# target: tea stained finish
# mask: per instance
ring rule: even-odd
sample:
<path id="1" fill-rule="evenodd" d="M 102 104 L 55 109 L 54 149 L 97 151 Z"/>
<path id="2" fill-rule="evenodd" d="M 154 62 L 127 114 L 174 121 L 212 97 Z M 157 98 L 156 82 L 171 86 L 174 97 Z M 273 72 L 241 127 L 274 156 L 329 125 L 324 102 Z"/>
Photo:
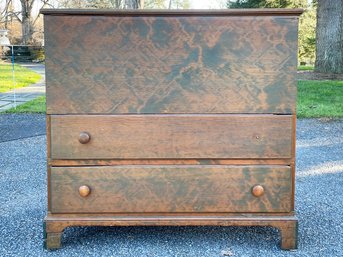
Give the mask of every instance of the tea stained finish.
<path id="1" fill-rule="evenodd" d="M 291 169 L 287 166 L 227 166 L 223 165 L 217 166 L 189 166 L 185 165 L 179 166 L 145 166 L 134 165 L 130 166 L 96 167 L 51 167 L 51 213 L 58 213 L 143 213 L 157 213 L 194 212 L 198 213 L 206 212 L 291 212 Z M 258 198 L 252 194 L 252 188 L 257 185 L 264 187 L 264 194 Z M 79 188 L 87 186 L 90 190 L 90 194 L 86 198 L 79 195 Z"/>
<path id="2" fill-rule="evenodd" d="M 93 16 L 89 15 L 71 16 L 63 16 L 45 15 L 47 114 L 72 114 L 161 113 L 293 113 L 295 109 L 295 101 L 296 91 L 295 84 L 297 36 L 297 18 L 284 16 L 272 17 L 249 16 L 239 17 L 165 16 Z"/>
<path id="3" fill-rule="evenodd" d="M 210 158 L 258 158 L 266 159 L 271 158 L 291 158 L 292 116 L 288 115 L 165 115 L 90 115 L 86 116 L 64 115 L 51 115 L 51 148 L 51 159 L 58 159 L 169 159 Z M 79 135 L 88 134 L 90 138 L 88 143 L 80 143 Z"/>
<path id="4" fill-rule="evenodd" d="M 49 159 L 48 164 L 52 166 L 102 166 L 125 165 L 289 165 L 293 161 L 290 159 L 95 159 L 97 160 L 89 159 L 80 159 L 58 160 L 54 159 L 54 160 Z"/>
<path id="5" fill-rule="evenodd" d="M 46 79 L 47 83 L 48 203 L 44 241 L 47 249 L 60 248 L 63 229 L 72 226 L 176 226 L 199 225 L 224 226 L 274 226 L 281 231 L 281 249 L 293 249 L 297 247 L 297 220 L 294 209 L 295 152 L 295 112 L 298 17 L 303 10 L 271 9 L 254 10 L 189 11 L 177 12 L 153 11 L 67 10 L 45 10 Z"/>

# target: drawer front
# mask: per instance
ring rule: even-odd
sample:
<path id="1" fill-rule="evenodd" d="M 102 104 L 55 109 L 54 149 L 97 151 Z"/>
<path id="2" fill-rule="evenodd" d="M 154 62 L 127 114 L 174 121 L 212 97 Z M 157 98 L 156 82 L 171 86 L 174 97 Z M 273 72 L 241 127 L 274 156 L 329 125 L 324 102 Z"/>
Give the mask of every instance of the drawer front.
<path id="1" fill-rule="evenodd" d="M 291 212 L 291 196 L 292 188 L 291 169 L 287 166 L 111 166 L 113 167 L 51 167 L 51 213 L 58 213 L 149 213 L 208 212 Z"/>
<path id="2" fill-rule="evenodd" d="M 297 62 L 297 35 L 298 19 L 291 17 L 269 17 L 265 16 L 253 17 L 196 17 L 176 16 L 160 17 L 71 16 L 57 15 L 45 16 L 47 110 L 47 114 L 69 114 L 168 113 L 291 113 L 295 111 L 296 84 L 295 78 Z"/>
<path id="3" fill-rule="evenodd" d="M 292 117 L 287 115 L 159 115 L 134 115 L 98 116 L 94 115 L 82 116 L 67 116 L 51 115 L 51 159 L 180 159 L 203 158 L 207 159 L 216 158 L 263 158 L 267 159 L 274 158 L 291 158 L 292 138 Z"/>

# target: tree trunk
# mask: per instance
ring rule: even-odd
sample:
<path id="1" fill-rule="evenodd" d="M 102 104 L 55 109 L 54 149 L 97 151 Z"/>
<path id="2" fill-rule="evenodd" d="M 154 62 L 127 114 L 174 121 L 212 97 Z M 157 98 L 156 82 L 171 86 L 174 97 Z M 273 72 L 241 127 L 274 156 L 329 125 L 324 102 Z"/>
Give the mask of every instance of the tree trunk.
<path id="1" fill-rule="evenodd" d="M 30 44 L 32 41 L 33 30 L 33 26 L 32 26 L 30 18 L 25 17 L 25 19 L 23 16 L 22 23 L 22 43 L 25 45 Z"/>
<path id="2" fill-rule="evenodd" d="M 128 0 L 124 1 L 126 2 L 126 9 L 140 9 L 144 8 L 144 0 Z"/>
<path id="3" fill-rule="evenodd" d="M 10 1 L 8 0 L 6 0 L 6 2 L 3 13 L 4 17 L 4 28 L 7 29 L 8 29 L 8 24 L 9 18 L 8 20 L 9 16 L 8 13 Z M 0 17 L 0 21 L 1 19 L 3 17 Z"/>
<path id="4" fill-rule="evenodd" d="M 21 12 L 22 18 L 21 17 L 22 33 L 22 43 L 25 45 L 31 43 L 32 39 L 33 31 L 33 27 L 31 19 L 31 14 L 32 4 L 29 2 L 25 0 L 21 0 L 21 4 L 22 8 Z M 33 1 L 35 0 L 31 0 Z"/>
<path id="5" fill-rule="evenodd" d="M 316 52 L 315 71 L 325 73 L 343 73 L 343 0 L 318 0 L 317 13 L 316 45 Z"/>

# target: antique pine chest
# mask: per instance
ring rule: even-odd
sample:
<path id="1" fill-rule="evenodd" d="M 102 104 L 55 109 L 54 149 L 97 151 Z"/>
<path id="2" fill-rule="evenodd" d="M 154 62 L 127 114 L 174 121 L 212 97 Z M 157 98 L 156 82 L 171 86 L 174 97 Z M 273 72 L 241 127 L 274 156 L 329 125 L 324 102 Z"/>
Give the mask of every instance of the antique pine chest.
<path id="1" fill-rule="evenodd" d="M 45 222 L 45 244 L 48 249 L 60 247 L 62 230 L 70 226 L 204 225 L 227 226 L 273 226 L 281 231 L 281 249 L 293 249 L 297 247 L 297 219 L 294 212 L 296 89 L 297 45 L 298 17 L 303 10 L 271 9 L 248 10 L 192 11 L 124 11 L 92 10 L 62 10 L 44 9 L 46 60 L 48 168 L 48 212 Z"/>

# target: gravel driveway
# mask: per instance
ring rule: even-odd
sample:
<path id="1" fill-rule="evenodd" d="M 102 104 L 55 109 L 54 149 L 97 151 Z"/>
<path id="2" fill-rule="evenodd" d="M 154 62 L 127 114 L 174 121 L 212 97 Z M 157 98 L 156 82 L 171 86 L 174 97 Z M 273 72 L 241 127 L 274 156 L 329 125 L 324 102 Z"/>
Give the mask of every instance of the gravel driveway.
<path id="1" fill-rule="evenodd" d="M 46 212 L 46 138 L 44 134 L 44 115 L 0 115 L 0 186 L 0 256 L 157 256 L 205 256 L 318 256 L 343 257 L 343 120 L 331 121 L 310 119 L 298 121 L 297 140 L 297 170 L 296 209 L 299 219 L 299 249 L 294 252 L 279 250 L 279 238 L 277 229 L 258 227 L 102 227 L 69 228 L 64 231 L 62 242 L 63 249 L 49 252 L 42 248 L 42 221 Z"/>

